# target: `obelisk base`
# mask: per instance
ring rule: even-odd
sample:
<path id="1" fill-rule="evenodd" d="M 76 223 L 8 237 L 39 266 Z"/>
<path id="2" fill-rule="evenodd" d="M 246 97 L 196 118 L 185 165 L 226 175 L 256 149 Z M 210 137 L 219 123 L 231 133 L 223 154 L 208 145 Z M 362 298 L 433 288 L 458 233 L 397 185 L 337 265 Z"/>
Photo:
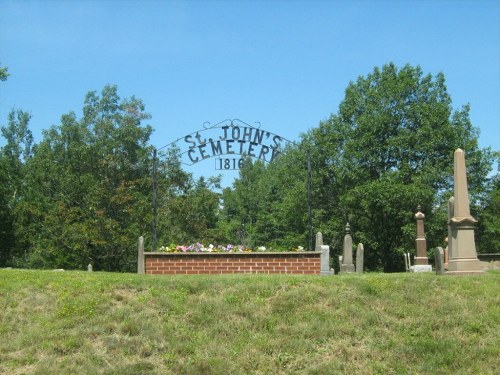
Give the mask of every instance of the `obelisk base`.
<path id="1" fill-rule="evenodd" d="M 420 257 L 416 256 L 415 258 L 414 256 L 414 264 L 417 265 L 428 265 L 428 258 L 426 257 Z"/>
<path id="2" fill-rule="evenodd" d="M 445 272 L 445 275 L 481 275 L 485 274 L 480 262 L 477 258 L 464 259 L 458 259 L 450 261 L 448 267 L 448 271 Z"/>
<path id="3" fill-rule="evenodd" d="M 432 272 L 432 266 L 430 265 L 415 265 L 410 267 L 410 272 L 420 273 L 423 272 Z"/>
<path id="4" fill-rule="evenodd" d="M 450 220 L 450 223 L 453 240 L 452 259 L 449 260 L 448 267 L 448 271 L 444 274 L 449 275 L 481 275 L 485 273 L 477 256 L 474 237 L 474 227 L 476 223 L 476 220 L 470 216 L 466 217 L 455 217 Z"/>

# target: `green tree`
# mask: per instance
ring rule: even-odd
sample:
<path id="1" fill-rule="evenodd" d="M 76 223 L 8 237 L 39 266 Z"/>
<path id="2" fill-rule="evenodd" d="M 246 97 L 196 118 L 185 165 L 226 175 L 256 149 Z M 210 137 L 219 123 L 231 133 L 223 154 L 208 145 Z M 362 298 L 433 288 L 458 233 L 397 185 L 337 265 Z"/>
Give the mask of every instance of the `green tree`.
<path id="1" fill-rule="evenodd" d="M 479 222 L 478 227 L 478 233 L 477 237 L 478 243 L 478 252 L 483 253 L 500 253 L 500 174 L 498 168 L 500 168 L 500 152 L 496 152 L 497 173 L 493 177 L 491 181 L 490 188 L 484 200 L 484 205 L 477 218 Z"/>
<path id="2" fill-rule="evenodd" d="M 414 252 L 416 207 L 420 204 L 426 216 L 426 231 L 429 248 L 442 245 L 446 234 L 446 201 L 452 193 L 453 175 L 453 151 L 459 147 L 466 151 L 469 187 L 474 210 L 481 209 L 485 194 L 485 184 L 491 165 L 490 149 L 480 150 L 477 143 L 478 132 L 469 119 L 469 105 L 455 111 L 446 88 L 444 74 L 424 75 L 421 68 L 408 65 L 398 69 L 394 64 L 388 64 L 349 84 L 337 113 L 304 135 L 300 145 L 293 147 L 261 172 L 256 184 L 240 181 L 234 184 L 234 191 L 224 196 L 246 196 L 259 202 L 251 204 L 253 225 L 261 240 L 290 242 L 307 240 L 307 153 L 310 152 L 313 171 L 313 204 L 312 211 L 314 231 L 323 231 L 326 242 L 332 245 L 334 254 L 340 254 L 346 221 L 350 223 L 355 243 L 362 242 L 366 248 L 365 259 L 369 270 L 399 271 L 404 269 L 402 253 L 407 251 Z M 260 197 L 252 197 L 257 191 L 273 198 L 271 203 Z M 245 205 L 236 203 L 241 211 Z"/>
<path id="3" fill-rule="evenodd" d="M 220 202 L 220 176 L 207 178 L 201 177 L 195 180 L 192 174 L 182 170 L 180 150 L 175 146 L 158 153 L 157 183 L 158 221 L 157 229 L 158 239 L 158 246 L 174 244 L 188 244 L 201 241 L 215 243 L 225 242 L 223 231 L 219 226 Z"/>
<path id="4" fill-rule="evenodd" d="M 265 170 L 264 164 L 259 161 L 253 163 L 250 158 L 245 158 L 239 173 L 239 177 L 234 183 L 232 189 L 228 188 L 224 189 L 222 194 L 223 206 L 222 220 L 221 225 L 223 225 L 229 242 L 237 243 L 249 246 L 255 246 L 256 223 L 258 219 L 259 212 L 262 208 L 262 204 L 264 196 L 262 186 L 262 176 Z"/>
<path id="5" fill-rule="evenodd" d="M 189 244 L 196 242 L 204 242 L 217 243 L 223 240 L 218 230 L 219 211 L 220 201 L 219 195 L 216 191 L 220 186 L 220 177 L 206 179 L 201 177 L 190 185 L 186 192 L 171 197 L 161 211 L 165 214 L 163 221 L 166 228 L 163 233 L 163 243 Z"/>
<path id="6" fill-rule="evenodd" d="M 20 257 L 23 252 L 22 246 L 16 239 L 15 233 L 16 221 L 16 211 L 26 189 L 25 179 L 26 173 L 26 163 L 32 155 L 33 147 L 33 137 L 29 128 L 30 114 L 21 110 L 13 110 L 9 113 L 8 120 L 8 125 L 1 127 L 1 133 L 7 143 L 1 148 L 0 157 L 0 217 L 1 227 L 0 236 L 1 242 L 0 261 L 0 265 L 5 265 L 10 264 L 13 257 Z"/>
<path id="7" fill-rule="evenodd" d="M 6 81 L 9 75 L 7 67 L 1 67 L 0 65 L 0 81 Z"/>
<path id="8" fill-rule="evenodd" d="M 264 245 L 276 248 L 291 248 L 299 246 L 307 247 L 307 196 L 306 192 L 307 166 L 304 152 L 295 146 L 289 146 L 279 160 L 267 166 L 259 160 L 253 163 L 250 159 L 246 159 L 240 171 L 240 176 L 234 183 L 232 189 L 228 188 L 223 191 L 223 210 L 220 222 L 231 242 L 240 243 L 252 247 Z"/>
<path id="9" fill-rule="evenodd" d="M 143 102 L 135 98 L 120 100 L 116 86 L 105 86 L 100 95 L 95 92 L 88 93 L 85 99 L 82 118 L 78 119 L 72 112 L 61 117 L 61 123 L 44 132 L 43 138 L 28 163 L 27 181 L 30 188 L 20 205 L 18 230 L 24 239 L 29 239 L 30 265 L 37 267 L 83 268 L 90 262 L 98 269 L 114 271 L 133 270 L 135 266 L 136 246 L 138 236 L 149 232 L 151 219 L 151 150 L 147 143 L 152 130 L 151 126 L 143 126 L 142 122 L 150 117 L 144 110 Z"/>
<path id="10" fill-rule="evenodd" d="M 4 155 L 0 155 L 0 160 L 0 267 L 6 266 L 9 262 L 12 256 L 12 252 L 15 244 L 13 230 L 13 216 L 10 207 L 12 192 L 9 186 L 9 181 L 8 177 L 9 173 L 9 167 L 8 162 Z"/>
<path id="11" fill-rule="evenodd" d="M 370 268 L 391 271 L 402 269 L 401 252 L 413 249 L 415 234 L 414 216 L 417 205 L 421 204 L 426 217 L 428 247 L 440 245 L 446 235 L 446 225 L 443 208 L 452 188 L 453 164 L 453 152 L 458 146 L 466 151 L 468 165 L 470 192 L 475 197 L 481 196 L 491 163 L 491 153 L 487 150 L 479 150 L 477 142 L 478 132 L 470 122 L 468 105 L 454 111 L 446 88 L 444 75 L 440 73 L 435 76 L 424 75 L 421 68 L 407 65 L 399 69 L 392 63 L 348 84 L 345 97 L 340 105 L 338 114 L 331 117 L 331 128 L 335 129 L 333 139 L 337 141 L 332 147 L 339 147 L 342 153 L 335 152 L 337 172 L 337 177 L 332 183 L 339 192 L 338 211 L 344 212 L 353 230 L 356 242 L 364 242 Z"/>

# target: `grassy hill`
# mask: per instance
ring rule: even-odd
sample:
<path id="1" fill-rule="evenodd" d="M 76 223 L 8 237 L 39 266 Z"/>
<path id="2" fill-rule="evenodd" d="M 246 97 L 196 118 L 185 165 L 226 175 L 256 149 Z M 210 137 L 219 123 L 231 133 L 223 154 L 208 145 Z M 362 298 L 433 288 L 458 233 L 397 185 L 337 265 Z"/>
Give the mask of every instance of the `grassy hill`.
<path id="1" fill-rule="evenodd" d="M 262 276 L 258 275 L 161 277 L 106 273 L 0 270 L 0 374 L 338 374 L 494 374 L 500 367 L 500 272 L 490 272 L 481 277 L 438 277 L 433 274 L 372 274 L 325 277 L 313 276 Z"/>

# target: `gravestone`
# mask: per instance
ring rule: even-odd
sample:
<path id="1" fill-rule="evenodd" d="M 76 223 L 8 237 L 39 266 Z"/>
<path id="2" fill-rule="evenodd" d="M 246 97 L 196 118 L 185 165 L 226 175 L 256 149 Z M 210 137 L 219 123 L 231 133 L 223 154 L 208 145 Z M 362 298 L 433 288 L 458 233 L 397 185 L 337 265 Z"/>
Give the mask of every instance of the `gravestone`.
<path id="1" fill-rule="evenodd" d="M 364 263 L 364 247 L 362 243 L 359 243 L 357 247 L 356 254 L 356 272 L 359 273 L 363 273 Z"/>
<path id="2" fill-rule="evenodd" d="M 464 150 L 457 149 L 454 154 L 454 193 L 453 216 L 449 221 L 449 225 L 451 229 L 451 236 L 449 236 L 449 245 L 450 257 L 447 274 L 455 275 L 485 274 L 477 257 L 474 235 L 474 231 L 477 221 L 471 216 L 470 212 L 466 170 Z"/>
<path id="3" fill-rule="evenodd" d="M 347 273 L 355 271 L 355 267 L 353 263 L 352 248 L 352 240 L 350 227 L 348 222 L 345 229 L 345 233 L 343 245 L 343 251 L 342 262 L 340 268 L 340 273 Z"/>
<path id="4" fill-rule="evenodd" d="M 417 214 L 416 212 L 415 217 L 417 224 L 416 250 L 415 265 L 427 265 L 428 263 L 425 234 L 424 227 L 424 223 L 425 215 L 421 212 L 421 208 L 420 204 L 417 208 Z"/>
<path id="5" fill-rule="evenodd" d="M 320 263 L 320 275 L 332 275 L 334 274 L 334 270 L 330 268 L 330 263 L 329 259 L 330 249 L 328 245 L 320 245 L 319 250 L 320 252 L 321 250 Z M 318 249 L 318 247 L 315 248 Z"/>
<path id="6" fill-rule="evenodd" d="M 437 247 L 434 252 L 435 258 L 435 262 L 436 274 L 439 275 L 444 275 L 445 271 L 444 266 L 444 252 L 442 248 L 441 247 Z"/>
<path id="7" fill-rule="evenodd" d="M 410 267 L 410 272 L 432 272 L 432 266 L 428 264 L 428 263 L 425 234 L 424 227 L 424 221 L 425 215 L 421 211 L 420 204 L 417 208 L 417 212 L 415 216 L 417 223 L 416 251 L 416 255 L 414 259 L 415 265 Z"/>
<path id="8" fill-rule="evenodd" d="M 323 237 L 321 232 L 317 232 L 316 236 L 315 247 L 316 251 L 322 251 L 323 241 Z"/>
<path id="9" fill-rule="evenodd" d="M 448 238 L 448 236 L 445 240 L 446 244 L 447 244 L 444 250 L 444 267 L 446 271 L 448 269 L 449 255 Z"/>
<path id="10" fill-rule="evenodd" d="M 142 236 L 140 236 L 138 242 L 138 266 L 137 273 L 140 274 L 144 274 L 145 270 L 144 259 L 144 237 Z"/>

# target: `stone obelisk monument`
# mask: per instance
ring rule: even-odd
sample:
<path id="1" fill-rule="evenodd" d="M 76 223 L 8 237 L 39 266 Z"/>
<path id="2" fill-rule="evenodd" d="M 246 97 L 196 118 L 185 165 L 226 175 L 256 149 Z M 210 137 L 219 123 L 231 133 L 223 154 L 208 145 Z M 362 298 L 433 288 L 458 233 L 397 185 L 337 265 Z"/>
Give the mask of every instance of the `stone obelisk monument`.
<path id="1" fill-rule="evenodd" d="M 469 201 L 464 151 L 458 148 L 454 154 L 454 185 L 453 216 L 449 222 L 449 226 L 451 234 L 451 238 L 449 238 L 450 256 L 447 275 L 460 275 L 483 274 L 484 272 L 477 257 L 474 235 L 474 229 L 477 222 L 470 214 Z"/>
<path id="2" fill-rule="evenodd" d="M 427 265 L 428 263 L 426 241 L 424 229 L 424 221 L 425 215 L 421 212 L 421 208 L 420 204 L 417 208 L 417 214 L 416 212 L 415 217 L 417 224 L 417 231 L 416 246 L 416 250 L 415 265 Z"/>
<path id="3" fill-rule="evenodd" d="M 421 207 L 420 204 L 417 208 L 417 214 L 416 212 L 415 217 L 417 224 L 416 252 L 415 264 L 412 268 L 413 272 L 432 272 L 432 266 L 428 264 L 427 249 L 424 227 L 424 223 L 425 215 L 421 211 Z"/>

